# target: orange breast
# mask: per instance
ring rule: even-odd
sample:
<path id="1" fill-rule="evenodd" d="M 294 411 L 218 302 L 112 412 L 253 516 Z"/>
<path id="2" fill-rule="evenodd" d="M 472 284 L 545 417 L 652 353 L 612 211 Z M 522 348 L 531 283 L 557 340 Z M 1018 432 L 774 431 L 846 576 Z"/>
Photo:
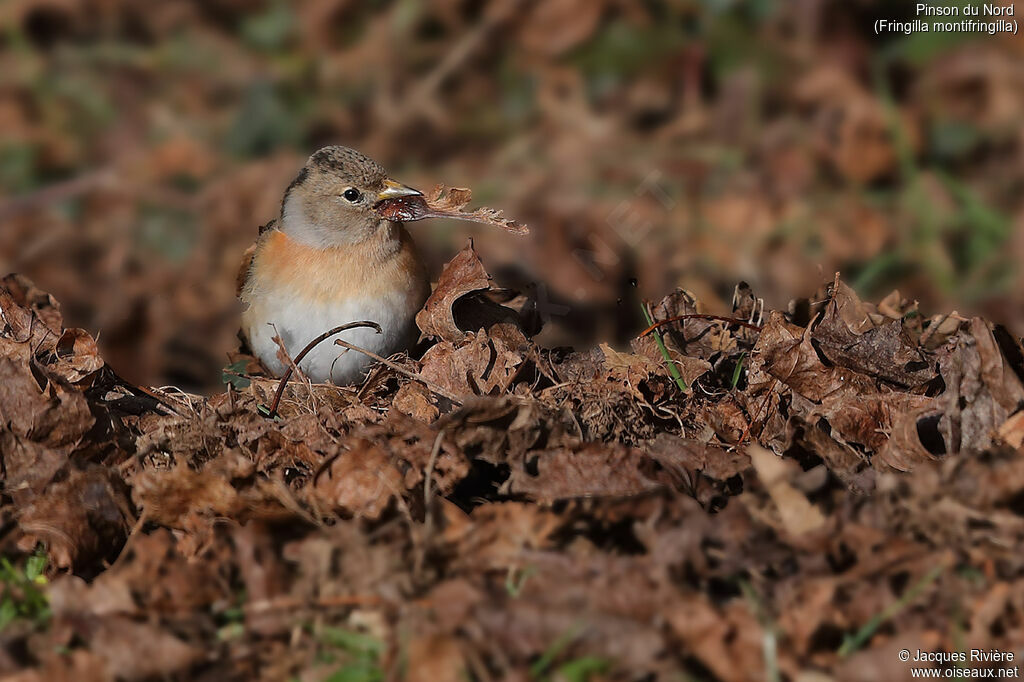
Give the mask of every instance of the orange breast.
<path id="1" fill-rule="evenodd" d="M 312 301 L 325 301 L 356 297 L 375 297 L 406 291 L 415 296 L 422 290 L 426 280 L 411 239 L 402 228 L 397 251 L 392 240 L 388 243 L 370 241 L 362 244 L 327 248 L 316 248 L 299 243 L 280 231 L 268 232 L 261 241 L 254 258 L 250 292 L 256 296 L 260 290 L 286 291 L 300 300 Z"/>

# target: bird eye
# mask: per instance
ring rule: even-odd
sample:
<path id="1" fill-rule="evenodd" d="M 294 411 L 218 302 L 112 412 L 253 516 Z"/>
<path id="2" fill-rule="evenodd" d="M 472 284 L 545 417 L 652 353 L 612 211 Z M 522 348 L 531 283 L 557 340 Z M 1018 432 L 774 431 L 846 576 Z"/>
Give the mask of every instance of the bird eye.
<path id="1" fill-rule="evenodd" d="M 353 188 L 349 188 L 344 191 L 342 196 L 350 202 L 354 203 L 358 201 L 361 197 L 361 193 L 357 190 Z"/>

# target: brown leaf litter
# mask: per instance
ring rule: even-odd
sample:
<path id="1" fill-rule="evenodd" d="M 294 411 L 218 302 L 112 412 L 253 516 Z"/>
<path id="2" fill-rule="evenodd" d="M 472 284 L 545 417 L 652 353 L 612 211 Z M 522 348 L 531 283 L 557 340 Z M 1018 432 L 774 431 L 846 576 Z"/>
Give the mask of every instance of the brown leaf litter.
<path id="1" fill-rule="evenodd" d="M 701 316 L 694 296 L 678 290 L 651 307 L 662 333 L 668 360 L 649 334 L 626 349 L 604 345 L 585 351 L 540 347 L 516 297 L 495 287 L 471 244 L 450 261 L 417 321 L 427 345 L 421 354 L 377 366 L 359 388 L 289 383 L 276 417 L 267 415 L 278 382 L 246 374 L 247 387 L 204 397 L 131 386 L 104 363 L 87 331 L 63 329 L 58 303 L 20 277 L 7 277 L 0 289 L 0 446 L 4 476 L 2 519 L 4 554 L 46 553 L 49 617 L 0 628 L 0 669 L 26 679 L 321 679 L 356 664 L 390 672 L 415 664 L 411 679 L 527 679 L 591 662 L 605 679 L 688 677 L 729 682 L 760 679 L 769 664 L 783 679 L 845 679 L 857 668 L 885 677 L 901 674 L 894 647 L 1011 649 L 1023 640 L 1024 500 L 1024 353 L 1019 339 L 981 318 L 925 317 L 896 294 L 877 306 L 862 301 L 838 277 L 808 301 L 762 315 L 750 288 L 738 287 L 732 318 Z M 890 614 L 852 653 L 839 648 L 880 614 Z M 684 392 L 668 373 L 671 360 L 687 381 Z"/>

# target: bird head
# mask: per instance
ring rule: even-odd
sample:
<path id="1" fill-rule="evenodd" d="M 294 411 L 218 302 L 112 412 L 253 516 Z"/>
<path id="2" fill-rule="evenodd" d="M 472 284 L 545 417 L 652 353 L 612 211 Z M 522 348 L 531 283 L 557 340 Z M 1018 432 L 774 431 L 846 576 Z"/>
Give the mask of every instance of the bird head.
<path id="1" fill-rule="evenodd" d="M 375 207 L 383 201 L 405 197 L 421 196 L 420 192 L 390 179 L 379 164 L 357 151 L 341 146 L 329 146 L 319 150 L 312 155 L 285 192 L 281 213 L 281 229 L 294 238 L 310 245 L 322 248 L 357 244 L 374 236 L 379 230 L 391 226 L 392 222 L 382 217 Z"/>

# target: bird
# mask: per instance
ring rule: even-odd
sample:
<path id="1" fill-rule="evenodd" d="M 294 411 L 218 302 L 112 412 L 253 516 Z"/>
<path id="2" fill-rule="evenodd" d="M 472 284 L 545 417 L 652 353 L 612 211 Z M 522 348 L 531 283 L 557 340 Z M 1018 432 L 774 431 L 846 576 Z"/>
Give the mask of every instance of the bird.
<path id="1" fill-rule="evenodd" d="M 256 243 L 247 252 L 239 272 L 238 293 L 242 303 L 241 333 L 253 355 L 276 377 L 288 370 L 278 353 L 277 336 L 292 359 L 316 337 L 337 326 L 364 320 L 378 323 L 382 332 L 369 328 L 350 329 L 335 336 L 384 357 L 413 347 L 418 336 L 414 318 L 432 291 L 426 268 L 404 223 L 384 217 L 375 207 L 389 200 L 422 197 L 421 192 L 391 179 L 380 164 L 359 152 L 343 146 L 327 146 L 313 153 L 284 192 L 279 217 L 262 228 Z M 337 346 L 330 339 L 316 345 L 298 364 L 303 373 L 314 383 L 353 384 L 363 380 L 372 362 L 369 356 Z"/>

